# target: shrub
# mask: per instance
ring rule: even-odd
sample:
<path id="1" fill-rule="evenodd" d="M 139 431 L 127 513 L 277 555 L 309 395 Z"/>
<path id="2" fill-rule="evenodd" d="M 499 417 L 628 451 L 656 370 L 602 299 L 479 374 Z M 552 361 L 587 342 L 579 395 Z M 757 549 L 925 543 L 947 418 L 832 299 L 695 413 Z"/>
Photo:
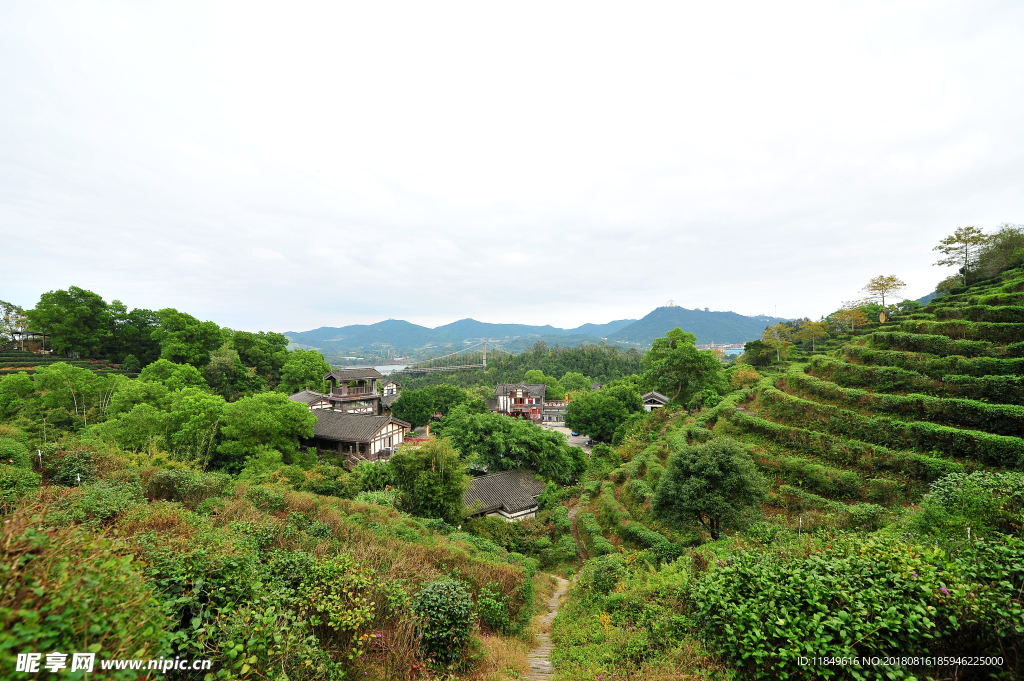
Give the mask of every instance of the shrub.
<path id="1" fill-rule="evenodd" d="M 247 489 L 244 496 L 254 507 L 265 512 L 271 513 L 279 510 L 285 506 L 285 498 L 283 494 L 272 490 L 262 486 L 255 486 Z"/>
<path id="2" fill-rule="evenodd" d="M 615 547 L 603 535 L 599 524 L 595 516 L 591 513 L 581 513 L 577 519 L 577 527 L 583 529 L 583 543 L 589 555 L 594 556 L 609 554 L 615 552 Z"/>
<path id="3" fill-rule="evenodd" d="M 1009 664 L 1003 670 L 1013 670 L 1017 656 L 1024 622 L 1018 602 L 1006 607 L 1008 591 L 1021 580 L 1022 541 L 1004 549 L 1017 558 L 1005 565 L 978 550 L 967 560 L 953 560 L 929 547 L 880 538 L 862 539 L 834 539 L 830 548 L 808 554 L 746 553 L 711 571 L 693 589 L 696 622 L 709 648 L 730 658 L 750 678 L 784 678 L 797 675 L 799 657 L 811 650 L 824 657 L 955 655 L 1007 655 Z M 890 678 L 905 678 L 910 672 L 903 661 L 885 668 Z M 932 675 L 919 668 L 918 678 Z M 1000 641 L 997 629 L 1008 637 Z"/>
<path id="4" fill-rule="evenodd" d="M 1020 532 L 1024 520 L 1021 515 L 1024 510 L 1024 473 L 1013 471 L 1001 472 L 980 471 L 968 474 L 958 473 L 945 476 L 932 484 L 930 492 L 923 501 L 923 512 L 913 519 L 913 525 L 918 531 L 958 540 L 966 540 L 966 528 L 971 527 L 976 536 L 991 533 L 1011 534 Z"/>
<path id="5" fill-rule="evenodd" d="M 764 377 L 752 367 L 748 365 L 739 365 L 729 376 L 730 385 L 734 390 L 751 386 Z"/>
<path id="6" fill-rule="evenodd" d="M 397 486 L 394 469 L 389 461 L 378 461 L 376 462 L 362 462 L 353 467 L 351 474 L 361 491 L 378 491 Z"/>
<path id="7" fill-rule="evenodd" d="M 328 465 L 320 465 L 307 472 L 305 476 L 305 481 L 299 486 L 302 490 L 322 495 L 350 499 L 355 498 L 359 493 L 360 487 L 354 476 L 340 467 Z"/>
<path id="8" fill-rule="evenodd" d="M 11 568 L 0 571 L 0 628 L 4 633 L 4 649 L 11 651 L 66 651 L 95 652 L 100 659 L 139 657 L 154 659 L 163 655 L 172 656 L 167 615 L 154 594 L 154 585 L 144 578 L 140 564 L 115 541 L 97 538 L 77 528 L 45 533 L 32 528 L 41 518 L 16 520 L 9 516 L 0 545 L 0 563 Z"/>
<path id="9" fill-rule="evenodd" d="M 210 497 L 225 495 L 231 486 L 231 476 L 220 473 L 207 473 L 191 469 L 164 469 L 157 472 L 152 478 L 146 491 L 146 496 L 152 499 L 161 499 L 180 502 L 193 509 Z"/>
<path id="10" fill-rule="evenodd" d="M 75 486 L 89 482 L 95 477 L 94 455 L 88 451 L 62 451 L 57 451 L 54 457 L 44 457 L 44 469 L 50 477 L 51 483 L 66 486 Z"/>
<path id="11" fill-rule="evenodd" d="M 682 552 L 681 548 L 656 531 L 650 529 L 638 522 L 630 522 L 622 526 L 621 531 L 622 536 L 631 540 L 643 547 L 652 549 L 657 558 L 664 561 L 670 561 L 679 557 Z"/>
<path id="12" fill-rule="evenodd" d="M 443 580 L 430 583 L 419 593 L 413 604 L 413 612 L 418 617 L 422 645 L 427 654 L 443 664 L 449 664 L 463 660 L 463 652 L 469 640 L 473 622 L 473 602 L 469 593 L 461 582 L 453 580 Z"/>
<path id="13" fill-rule="evenodd" d="M 32 457 L 26 445 L 11 437 L 0 437 L 0 465 L 7 465 L 15 467 L 28 469 L 32 468 Z"/>
<path id="14" fill-rule="evenodd" d="M 495 631 L 506 633 L 511 630 L 511 622 L 509 618 L 507 606 L 509 601 L 509 596 L 502 595 L 499 585 L 495 583 L 490 583 L 481 588 L 477 603 L 477 609 L 484 624 Z"/>
<path id="15" fill-rule="evenodd" d="M 897 480 L 883 478 L 874 478 L 866 481 L 868 499 L 879 504 L 889 505 L 898 499 L 900 492 L 900 486 Z"/>
<path id="16" fill-rule="evenodd" d="M 127 510 L 142 501 L 141 487 L 137 484 L 120 484 L 111 481 L 101 480 L 77 489 L 73 495 L 63 497 L 56 502 L 47 520 L 58 526 L 73 523 L 88 523 L 94 525 L 103 525 L 111 523 Z"/>
<path id="17" fill-rule="evenodd" d="M 41 479 L 39 475 L 28 469 L 9 465 L 0 465 L 0 513 L 8 513 L 16 507 L 19 500 L 34 492 L 39 487 Z"/>
<path id="18" fill-rule="evenodd" d="M 558 533 L 566 533 L 571 532 L 571 521 L 568 514 L 568 509 L 564 506 L 557 506 L 549 513 L 549 517 Z"/>
<path id="19" fill-rule="evenodd" d="M 397 507 L 397 501 L 398 491 L 393 490 L 372 491 L 360 492 L 356 498 L 357 501 L 384 506 Z"/>

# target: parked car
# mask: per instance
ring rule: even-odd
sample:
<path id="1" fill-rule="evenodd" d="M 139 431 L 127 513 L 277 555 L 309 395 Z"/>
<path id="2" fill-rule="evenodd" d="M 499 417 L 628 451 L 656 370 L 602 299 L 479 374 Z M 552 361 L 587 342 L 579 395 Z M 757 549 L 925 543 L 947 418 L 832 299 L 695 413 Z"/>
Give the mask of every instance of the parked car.
<path id="1" fill-rule="evenodd" d="M 578 432 L 571 432 L 571 435 L 575 437 L 580 435 L 580 433 Z"/>

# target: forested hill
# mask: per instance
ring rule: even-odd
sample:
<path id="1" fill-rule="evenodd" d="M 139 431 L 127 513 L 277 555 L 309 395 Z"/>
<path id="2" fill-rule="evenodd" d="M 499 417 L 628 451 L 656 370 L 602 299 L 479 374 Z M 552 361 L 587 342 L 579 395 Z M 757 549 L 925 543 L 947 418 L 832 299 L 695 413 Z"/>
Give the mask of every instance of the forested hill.
<path id="1" fill-rule="evenodd" d="M 431 329 L 401 320 L 388 320 L 368 325 L 351 325 L 343 327 L 325 327 L 303 332 L 284 332 L 293 343 L 319 348 L 328 343 L 340 343 L 347 347 L 356 348 L 383 343 L 397 347 L 416 348 L 432 343 L 448 343 L 485 338 L 501 339 L 525 336 L 556 337 L 561 336 L 591 336 L 594 342 L 637 321 L 632 319 L 614 321 L 604 324 L 586 324 L 574 329 L 563 329 L 548 325 L 538 326 L 519 324 L 497 324 L 481 322 L 467 318 Z"/>
<path id="2" fill-rule="evenodd" d="M 663 336 L 669 331 L 677 327 L 695 335 L 698 343 L 743 343 L 760 338 L 765 327 L 786 320 L 777 317 L 765 316 L 750 317 L 731 312 L 693 310 L 680 307 L 659 307 L 641 319 L 607 336 L 609 341 L 622 341 L 646 346 L 651 344 L 655 338 Z"/>
<path id="3" fill-rule="evenodd" d="M 573 345 L 583 342 L 597 343 L 603 338 L 646 346 L 673 328 L 679 327 L 697 336 L 698 343 L 741 343 L 759 338 L 764 328 L 784 319 L 768 316 L 748 317 L 732 312 L 703 311 L 674 307 L 660 307 L 639 320 L 618 320 L 603 324 L 585 324 L 574 329 L 518 324 L 494 324 L 465 319 L 431 329 L 401 320 L 388 320 L 368 325 L 352 325 L 341 327 L 325 327 L 303 332 L 288 332 L 284 334 L 295 345 L 317 348 L 329 355 L 382 345 L 400 349 L 422 348 L 430 344 L 448 344 L 469 340 L 538 337 L 550 342 Z"/>

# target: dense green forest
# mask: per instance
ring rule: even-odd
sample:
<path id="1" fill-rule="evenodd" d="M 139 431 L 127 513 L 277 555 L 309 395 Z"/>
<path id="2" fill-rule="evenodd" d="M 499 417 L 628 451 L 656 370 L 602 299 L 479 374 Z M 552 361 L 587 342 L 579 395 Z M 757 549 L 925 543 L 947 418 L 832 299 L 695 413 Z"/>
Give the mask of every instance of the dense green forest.
<path id="1" fill-rule="evenodd" d="M 865 288 L 871 298 L 845 304 L 826 319 L 774 323 L 735 361 L 696 348 L 693 334 L 675 328 L 643 354 L 604 346 L 546 347 L 498 359 L 484 371 L 406 378 L 394 411 L 415 424 L 432 424 L 432 439 L 403 446 L 386 463 L 355 465 L 303 449 L 317 417 L 286 395 L 301 388 L 321 389 L 327 365 L 316 351 L 290 351 L 276 334 L 235 332 L 172 310 L 130 312 L 80 288 L 46 293 L 34 311 L 5 306 L 6 331 L 28 323 L 47 332 L 64 357 L 4 350 L 0 377 L 0 621 L 4 665 L 14 665 L 15 652 L 94 651 L 100 664 L 117 659 L 210 660 L 211 669 L 173 669 L 182 679 L 513 679 L 526 675 L 556 574 L 573 582 L 550 631 L 555 679 L 802 678 L 1016 678 L 1024 639 L 1024 474 L 1024 317 L 1024 253 L 1020 231 L 1007 228 L 978 242 L 962 273 L 930 303 L 894 302 L 903 283 L 894 275 L 876 277 Z M 492 517 L 467 517 L 462 496 L 472 474 L 529 468 L 547 484 L 537 516 L 511 524 Z M 550 398 L 570 397 L 565 423 L 596 441 L 589 456 L 557 432 L 487 411 L 485 400 L 497 382 L 545 383 Z M 644 412 L 640 394 L 656 389 L 670 400 L 664 408 Z M 113 678 L 156 678 L 154 671 L 125 669 L 105 671 Z M 957 231 L 950 250 L 976 237 Z"/>

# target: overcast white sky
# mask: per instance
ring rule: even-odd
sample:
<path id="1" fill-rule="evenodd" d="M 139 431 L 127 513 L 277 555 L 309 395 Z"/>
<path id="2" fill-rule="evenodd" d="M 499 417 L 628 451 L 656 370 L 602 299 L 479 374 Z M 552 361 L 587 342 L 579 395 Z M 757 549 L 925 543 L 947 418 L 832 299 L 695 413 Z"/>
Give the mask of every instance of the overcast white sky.
<path id="1" fill-rule="evenodd" d="M 1024 221 L 1024 2 L 725 3 L 471 2 L 188 3 L 176 2 L 2 2 L 0 11 L 0 299 L 32 307 L 44 291 L 77 285 L 136 307 L 175 307 L 238 329 L 298 330 L 399 318 L 433 326 L 462 318 L 562 326 L 640 316 L 671 299 L 686 307 L 799 316 L 828 314 L 875 275 L 895 273 L 908 282 L 907 297 L 924 296 L 950 271 L 934 266 L 933 246 L 958 226 Z"/>

